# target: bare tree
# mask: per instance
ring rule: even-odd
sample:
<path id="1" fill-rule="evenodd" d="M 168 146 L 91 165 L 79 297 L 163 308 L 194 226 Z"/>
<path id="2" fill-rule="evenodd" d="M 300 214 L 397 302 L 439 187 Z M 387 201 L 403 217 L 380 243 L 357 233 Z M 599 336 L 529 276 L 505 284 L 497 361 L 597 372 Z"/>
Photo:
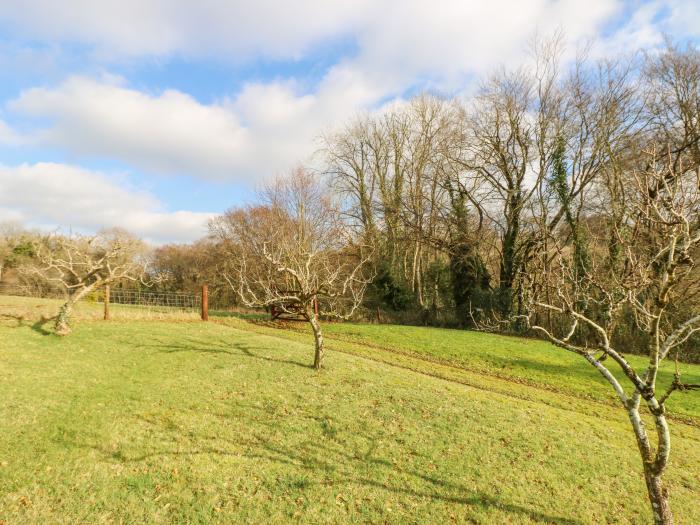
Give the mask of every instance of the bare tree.
<path id="1" fill-rule="evenodd" d="M 631 423 L 642 460 L 646 485 L 655 523 L 667 525 L 673 523 L 668 492 L 662 479 L 668 465 L 671 447 L 671 438 L 666 412 L 666 401 L 675 391 L 697 389 L 700 385 L 684 384 L 677 366 L 673 382 L 661 389 L 656 383 L 661 362 L 670 356 L 700 328 L 700 311 L 692 312 L 688 318 L 679 320 L 669 314 L 671 307 L 683 300 L 682 292 L 692 274 L 700 241 L 700 174 L 694 170 L 684 170 L 678 165 L 674 151 L 661 158 L 650 152 L 645 169 L 628 171 L 618 175 L 623 178 L 616 186 L 619 190 L 611 198 L 624 200 L 624 204 L 613 208 L 625 210 L 623 219 L 610 222 L 620 254 L 613 269 L 604 254 L 605 241 L 594 246 L 592 260 L 584 273 L 578 269 L 570 251 L 554 238 L 556 262 L 550 274 L 534 273 L 529 276 L 529 318 L 539 310 L 547 311 L 559 318 L 563 326 L 557 330 L 533 324 L 532 328 L 542 333 L 558 346 L 581 356 L 597 370 L 613 388 Z M 645 348 L 618 348 L 614 343 L 614 328 L 628 317 L 633 317 L 636 328 L 645 335 Z M 655 446 L 645 427 L 640 407 L 643 402 L 653 419 L 657 437 Z M 624 356 L 629 352 L 646 354 L 649 362 L 644 370 L 637 370 Z M 621 370 L 623 377 L 618 380 L 609 363 Z M 549 258 L 552 254 L 542 253 L 540 258 Z"/>
<path id="2" fill-rule="evenodd" d="M 381 177 L 386 178 L 389 158 L 383 130 L 377 122 L 367 117 L 361 117 L 352 122 L 342 130 L 324 137 L 324 143 L 328 166 L 327 171 L 332 176 L 338 193 L 347 203 L 345 213 L 361 227 L 365 236 L 369 239 L 375 239 L 377 234 L 377 209 L 375 201 L 378 182 Z"/>
<path id="3" fill-rule="evenodd" d="M 655 141 L 668 145 L 673 160 L 674 173 L 679 171 L 681 165 L 688 169 L 700 167 L 700 50 L 690 43 L 685 49 L 674 45 L 669 41 L 665 49 L 660 53 L 647 55 L 644 71 L 646 102 L 646 116 Z"/>
<path id="4" fill-rule="evenodd" d="M 377 246 L 375 265 L 394 280 L 407 287 L 421 310 L 436 304 L 435 282 L 429 282 L 431 266 L 444 261 L 449 228 L 444 219 L 445 211 L 449 206 L 449 197 L 441 173 L 447 160 L 441 149 L 449 147 L 453 127 L 460 122 L 457 103 L 423 93 L 405 104 L 397 105 L 382 115 L 359 118 L 340 131 L 325 137 L 327 171 L 343 201 L 345 213 L 357 223 L 369 240 Z"/>
<path id="5" fill-rule="evenodd" d="M 325 317 L 348 318 L 361 303 L 370 276 L 365 271 L 372 254 L 368 245 L 363 242 L 356 242 L 325 187 L 312 174 L 300 168 L 285 178 L 279 178 L 265 188 L 260 205 L 231 210 L 211 224 L 212 233 L 228 248 L 228 261 L 225 277 L 245 305 L 252 307 L 275 307 L 289 313 L 301 314 L 310 323 L 315 339 L 314 369 L 321 369 L 324 352 L 322 331 L 316 309 Z"/>
<path id="6" fill-rule="evenodd" d="M 566 69 L 560 65 L 561 40 L 557 37 L 549 41 L 535 42 L 533 62 L 515 71 L 501 71 L 490 78 L 464 112 L 465 124 L 460 146 L 454 159 L 463 168 L 456 172 L 456 185 L 475 188 L 469 191 L 470 200 L 498 233 L 498 282 L 501 315 L 522 311 L 522 289 L 519 276 L 526 274 L 531 260 L 541 248 L 540 244 L 563 222 L 567 223 L 570 238 L 580 251 L 584 249 L 578 226 L 579 218 L 594 181 L 615 156 L 619 156 L 637 122 L 639 109 L 632 80 L 632 66 L 610 62 L 590 64 L 583 54 Z M 476 180 L 478 184 L 462 182 Z"/>
<path id="7" fill-rule="evenodd" d="M 55 332 L 59 335 L 68 335 L 71 331 L 69 322 L 75 304 L 90 293 L 106 285 L 122 280 L 141 281 L 145 283 L 146 262 L 144 257 L 145 247 L 143 242 L 122 230 L 112 229 L 93 236 L 73 235 L 67 236 L 56 234 L 47 235 L 35 243 L 34 248 L 35 262 L 22 270 L 27 273 L 36 274 L 48 282 L 58 286 L 66 293 L 67 300 L 60 308 L 55 320 Z"/>

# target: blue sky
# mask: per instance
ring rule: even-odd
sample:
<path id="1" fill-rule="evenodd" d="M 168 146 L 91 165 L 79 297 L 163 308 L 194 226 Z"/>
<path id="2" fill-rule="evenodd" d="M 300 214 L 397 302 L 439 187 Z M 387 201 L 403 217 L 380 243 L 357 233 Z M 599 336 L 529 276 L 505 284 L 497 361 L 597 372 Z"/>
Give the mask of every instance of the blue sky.
<path id="1" fill-rule="evenodd" d="M 232 0 L 103 0 L 99 2 L 28 0 L 0 2 L 0 221 L 15 221 L 34 228 L 63 228 L 89 232 L 119 224 L 155 243 L 188 241 L 205 234 L 208 218 L 250 198 L 262 181 L 302 163 L 319 166 L 319 137 L 361 112 L 377 110 L 383 104 L 425 90 L 467 97 L 477 80 L 499 65 L 516 66 L 525 60 L 532 36 L 564 31 L 569 54 L 589 41 L 593 57 L 659 47 L 668 33 L 678 41 L 699 41 L 700 9 L 696 0 L 625 2 L 613 0 L 489 0 L 357 0 L 342 2 L 318 0 L 237 2 Z"/>

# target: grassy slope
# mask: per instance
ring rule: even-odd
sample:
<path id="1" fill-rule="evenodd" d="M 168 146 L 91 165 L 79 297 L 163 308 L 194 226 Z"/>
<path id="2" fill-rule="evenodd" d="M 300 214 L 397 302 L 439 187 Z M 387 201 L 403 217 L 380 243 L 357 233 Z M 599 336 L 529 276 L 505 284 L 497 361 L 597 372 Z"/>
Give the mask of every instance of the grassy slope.
<path id="1" fill-rule="evenodd" d="M 253 327 L 191 322 L 83 322 L 66 340 L 41 334 L 41 327 L 12 319 L 0 324 L 0 416 L 4 427 L 0 437 L 0 517 L 10 523 L 82 522 L 87 523 L 286 523 L 294 521 L 320 523 L 372 522 L 377 523 L 638 523 L 649 522 L 638 462 L 625 421 L 605 406 L 599 415 L 588 415 L 567 397 L 546 393 L 564 408 L 538 402 L 539 390 L 523 385 L 483 378 L 477 389 L 346 354 L 332 352 L 322 373 L 310 371 L 311 344 L 237 329 Z M 679 523 L 700 523 L 700 429 L 679 424 L 675 426 L 672 474 L 673 505 Z M 360 353 L 361 345 L 331 341 L 337 348 Z M 363 347 L 376 358 L 377 349 Z M 291 335 L 270 329 L 272 335 Z M 631 490 L 632 502 L 622 495 Z"/>
<path id="2" fill-rule="evenodd" d="M 337 323 L 324 324 L 326 339 L 340 343 L 353 343 L 372 348 L 379 354 L 389 351 L 398 352 L 464 368 L 473 372 L 520 382 L 582 397 L 615 402 L 614 392 L 597 371 L 581 358 L 540 340 L 500 336 L 470 331 L 407 326 Z M 700 424 L 700 395 L 696 392 L 676 392 L 668 402 L 668 410 L 678 416 L 692 418 Z M 700 365 L 680 363 L 683 382 L 700 384 Z M 674 362 L 665 362 L 662 366 L 658 383 L 661 390 L 673 381 Z M 628 359 L 640 372 L 646 365 L 645 358 L 629 354 Z M 623 375 L 615 364 L 609 360 L 609 367 L 626 384 Z M 304 324 L 296 323 L 290 326 L 296 331 L 309 332 Z"/>

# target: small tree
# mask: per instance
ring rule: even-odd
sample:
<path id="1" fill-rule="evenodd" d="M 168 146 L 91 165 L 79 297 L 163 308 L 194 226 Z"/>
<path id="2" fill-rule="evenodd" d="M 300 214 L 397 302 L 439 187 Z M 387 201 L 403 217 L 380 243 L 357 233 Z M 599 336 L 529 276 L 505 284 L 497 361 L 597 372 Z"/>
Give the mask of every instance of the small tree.
<path id="1" fill-rule="evenodd" d="M 533 322 L 531 327 L 547 336 L 555 345 L 579 355 L 595 367 L 614 390 L 630 421 L 642 460 L 645 481 L 655 523 L 667 525 L 673 523 L 668 491 L 663 482 L 670 455 L 671 439 L 665 404 L 673 392 L 700 388 L 698 384 L 683 384 L 677 363 L 674 381 L 660 389 L 656 382 L 661 362 L 670 356 L 700 328 L 700 312 L 696 311 L 684 319 L 678 319 L 673 308 L 681 305 L 683 288 L 688 285 L 700 244 L 700 170 L 678 170 L 671 155 L 666 163 L 652 154 L 644 169 L 617 174 L 619 194 L 603 196 L 601 209 L 624 209 L 624 218 L 613 217 L 608 221 L 615 241 L 615 252 L 606 253 L 604 240 L 595 244 L 585 266 L 581 265 L 576 251 L 556 241 L 555 253 L 541 253 L 542 258 L 556 259 L 552 273 L 538 272 L 529 276 L 530 289 L 529 318 L 532 322 L 538 310 L 551 313 L 560 323 L 546 328 Z M 639 348 L 619 348 L 615 343 L 615 328 L 629 318 L 633 319 L 641 335 Z M 645 405 L 653 420 L 657 436 L 655 445 L 645 427 L 639 405 Z M 638 371 L 624 356 L 631 351 L 648 356 L 646 368 Z M 623 378 L 615 376 L 610 364 L 619 366 Z"/>
<path id="2" fill-rule="evenodd" d="M 328 192 L 313 175 L 302 169 L 296 169 L 289 177 L 277 179 L 262 192 L 262 204 L 231 210 L 211 224 L 212 233 L 227 247 L 228 257 L 224 276 L 244 304 L 250 307 L 275 307 L 290 313 L 301 313 L 310 323 L 315 339 L 314 369 L 321 369 L 324 352 L 323 337 L 316 309 L 325 317 L 348 318 L 360 304 L 369 280 L 365 270 L 372 254 L 366 245 L 355 243 L 351 232 L 344 223 Z"/>
<path id="3" fill-rule="evenodd" d="M 55 234 L 47 235 L 36 242 L 34 247 L 35 263 L 24 268 L 25 272 L 35 274 L 63 290 L 67 298 L 66 302 L 61 306 L 55 320 L 55 333 L 62 336 L 71 333 L 69 322 L 75 304 L 88 294 L 106 285 L 122 280 L 143 281 L 146 269 L 145 255 L 145 244 L 122 230 L 114 229 L 104 231 L 94 236 L 71 235 L 67 236 Z"/>
<path id="4" fill-rule="evenodd" d="M 0 282 L 2 282 L 4 269 L 11 266 L 16 262 L 17 256 L 16 252 L 22 243 L 25 233 L 19 225 L 9 222 L 5 223 L 0 223 Z"/>

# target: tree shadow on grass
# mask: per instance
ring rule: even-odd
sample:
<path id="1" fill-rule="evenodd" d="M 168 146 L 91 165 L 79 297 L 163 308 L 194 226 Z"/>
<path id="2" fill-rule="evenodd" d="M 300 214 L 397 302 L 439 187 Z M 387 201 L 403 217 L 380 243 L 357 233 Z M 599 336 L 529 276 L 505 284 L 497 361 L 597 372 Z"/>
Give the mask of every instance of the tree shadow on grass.
<path id="1" fill-rule="evenodd" d="M 121 450 L 109 450 L 93 444 L 82 446 L 98 452 L 108 461 L 120 463 L 139 463 L 153 458 L 172 457 L 191 457 L 201 455 L 233 456 L 253 461 L 263 461 L 281 465 L 304 472 L 304 486 L 331 484 L 349 486 L 357 486 L 384 491 L 400 496 L 423 499 L 468 507 L 478 507 L 484 510 L 492 509 L 541 522 L 562 525 L 582 525 L 581 521 L 561 516 L 547 514 L 532 507 L 511 503 L 491 494 L 475 490 L 460 483 L 441 478 L 438 473 L 432 475 L 417 469 L 399 465 L 396 460 L 378 455 L 377 441 L 387 440 L 387 436 L 380 435 L 372 436 L 357 430 L 355 436 L 359 433 L 367 444 L 366 450 L 348 451 L 346 445 L 321 440 L 307 441 L 298 446 L 288 446 L 281 444 L 273 437 L 277 429 L 272 422 L 265 423 L 256 418 L 255 423 L 264 427 L 259 431 L 234 439 L 185 429 L 167 419 L 161 420 L 152 417 L 136 416 L 141 421 L 156 427 L 156 431 L 166 436 L 158 442 L 166 441 L 165 447 L 142 453 L 130 454 Z M 197 441 L 197 446 L 183 450 L 177 439 L 182 434 Z M 409 451 L 410 455 L 419 456 L 427 460 L 432 458 L 416 451 Z M 425 489 L 410 487 L 411 480 L 423 485 Z M 276 480 L 266 480 L 270 484 L 275 484 Z M 321 422 L 322 418 L 308 416 Z"/>
<path id="2" fill-rule="evenodd" d="M 424 491 L 412 488 L 398 480 L 395 484 L 372 477 L 362 476 L 349 476 L 345 479 L 334 480 L 335 483 L 350 485 L 362 485 L 406 496 L 469 506 L 476 506 L 485 509 L 494 508 L 512 514 L 526 516 L 539 522 L 552 523 L 559 525 L 581 525 L 580 521 L 560 516 L 552 516 L 524 506 L 506 502 L 499 498 L 435 476 L 428 475 L 419 471 L 400 467 L 387 459 L 371 457 L 376 447 L 372 441 L 366 454 L 358 456 L 317 444 L 313 445 L 321 457 L 333 458 L 331 462 L 316 458 L 311 461 L 295 449 L 272 444 L 268 441 L 264 446 L 267 450 L 275 455 L 274 459 L 286 458 L 293 464 L 314 472 L 321 468 L 328 473 L 336 470 L 335 464 L 346 465 L 357 461 L 409 478 L 414 478 L 435 487 L 433 491 Z"/>
<path id="3" fill-rule="evenodd" d="M 55 320 L 57 316 L 50 317 L 46 317 L 43 315 L 33 323 L 30 324 L 30 322 L 24 315 L 4 314 L 0 314 L 0 320 L 13 320 L 17 322 L 16 328 L 20 328 L 28 326 L 34 331 L 44 336 L 55 335 L 52 331 L 46 329 L 45 325 L 50 322 Z"/>
<path id="4" fill-rule="evenodd" d="M 155 344 L 142 345 L 142 346 L 159 349 L 160 352 L 165 353 L 190 352 L 216 354 L 226 354 L 234 356 L 243 356 L 266 361 L 297 366 L 309 369 L 314 366 L 294 360 L 279 358 L 268 355 L 262 355 L 253 351 L 260 348 L 252 345 L 248 345 L 239 341 L 225 342 L 208 340 L 204 341 L 192 338 L 184 340 L 179 344 L 173 344 L 160 341 Z"/>
<path id="5" fill-rule="evenodd" d="M 571 355 L 573 361 L 569 362 L 548 362 L 541 360 L 518 356 L 510 361 L 503 360 L 495 366 L 511 370 L 516 370 L 521 369 L 527 371 L 535 371 L 554 376 L 581 375 L 583 379 L 597 378 L 601 375 L 588 363 L 580 357 L 580 361 L 575 360 L 576 356 Z M 565 352 L 562 350 L 554 349 L 553 352 Z"/>

